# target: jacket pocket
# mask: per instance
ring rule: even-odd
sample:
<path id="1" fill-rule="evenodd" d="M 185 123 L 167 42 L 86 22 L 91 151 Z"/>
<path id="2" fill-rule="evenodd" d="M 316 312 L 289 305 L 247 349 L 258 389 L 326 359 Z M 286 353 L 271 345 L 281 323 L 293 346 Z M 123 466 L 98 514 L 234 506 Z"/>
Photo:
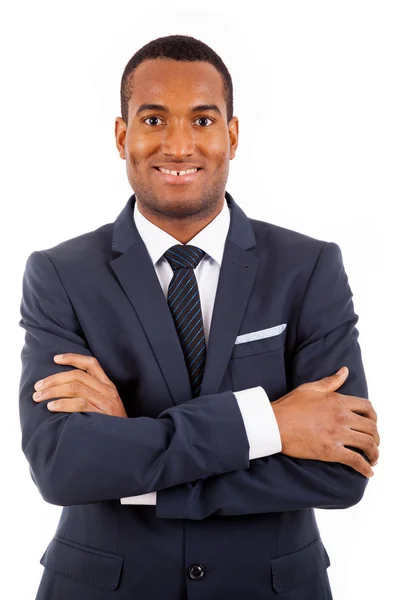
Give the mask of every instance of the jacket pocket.
<path id="1" fill-rule="evenodd" d="M 71 541 L 56 535 L 51 541 L 41 559 L 40 562 L 44 567 L 54 572 L 87 584 L 111 590 L 115 590 L 119 586 L 123 562 L 123 557 L 118 555 L 106 552 Z"/>
<path id="2" fill-rule="evenodd" d="M 330 560 L 320 537 L 313 542 L 307 546 L 295 552 L 277 557 L 271 560 L 273 589 L 278 593 L 285 592 L 301 584 L 311 577 L 316 575 L 321 571 L 330 567 Z"/>
<path id="3" fill-rule="evenodd" d="M 256 354 L 266 353 L 281 349 L 284 347 L 286 335 L 286 330 L 272 336 L 256 339 L 234 344 L 231 356 L 232 359 L 239 358 Z"/>

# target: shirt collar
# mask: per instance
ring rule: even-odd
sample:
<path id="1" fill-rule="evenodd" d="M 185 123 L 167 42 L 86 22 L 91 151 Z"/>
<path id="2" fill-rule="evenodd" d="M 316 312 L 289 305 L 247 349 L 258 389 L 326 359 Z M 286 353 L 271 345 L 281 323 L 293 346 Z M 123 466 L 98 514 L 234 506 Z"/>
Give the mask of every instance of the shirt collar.
<path id="1" fill-rule="evenodd" d="M 200 248 L 221 266 L 226 238 L 230 224 L 230 210 L 225 199 L 223 207 L 219 214 L 202 230 L 187 243 L 196 246 Z M 148 220 L 140 211 L 137 207 L 136 201 L 133 207 L 133 218 L 137 229 L 146 247 L 154 265 L 162 258 L 164 253 L 172 246 L 181 243 L 172 236 Z"/>

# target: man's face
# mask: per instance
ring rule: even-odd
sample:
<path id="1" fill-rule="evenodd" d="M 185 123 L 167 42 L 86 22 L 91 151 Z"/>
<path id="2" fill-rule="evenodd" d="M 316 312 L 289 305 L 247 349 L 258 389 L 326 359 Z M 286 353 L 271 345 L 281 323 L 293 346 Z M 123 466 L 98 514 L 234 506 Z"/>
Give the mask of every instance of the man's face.
<path id="1" fill-rule="evenodd" d="M 216 213 L 216 207 L 222 208 L 229 171 L 229 161 L 234 157 L 238 142 L 238 119 L 234 116 L 228 125 L 222 77 L 212 64 L 205 62 L 183 62 L 164 59 L 155 59 L 142 62 L 131 76 L 131 92 L 128 125 L 119 116 L 115 123 L 116 144 L 121 158 L 125 159 L 128 179 L 139 205 L 153 215 L 170 219 L 181 219 L 196 220 Z M 176 171 L 198 167 L 199 171 L 186 177 L 180 175 L 165 175 L 159 170 L 159 166 Z M 144 103 L 162 105 L 165 109 L 143 108 Z M 215 105 L 219 110 L 194 108 L 200 105 Z"/>

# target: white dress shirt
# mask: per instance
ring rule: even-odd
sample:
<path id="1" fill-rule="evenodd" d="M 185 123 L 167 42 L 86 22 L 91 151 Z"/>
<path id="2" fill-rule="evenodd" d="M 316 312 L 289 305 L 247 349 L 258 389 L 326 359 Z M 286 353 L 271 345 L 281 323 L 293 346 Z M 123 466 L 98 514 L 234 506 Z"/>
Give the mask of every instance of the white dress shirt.
<path id="1" fill-rule="evenodd" d="M 225 200 L 222 210 L 211 222 L 187 243 L 203 250 L 206 254 L 194 270 L 199 290 L 206 347 L 208 343 L 211 321 L 226 238 L 230 223 L 230 208 Z M 265 390 L 260 386 L 244 390 L 234 392 L 243 420 L 249 444 L 249 460 L 259 458 L 280 452 L 282 448 L 279 429 L 269 400 Z M 173 276 L 173 270 L 168 261 L 163 255 L 170 247 L 181 243 L 165 231 L 152 223 L 141 213 L 135 202 L 133 212 L 134 222 L 150 256 L 164 294 L 167 300 L 169 284 Z M 156 492 L 121 499 L 121 504 L 156 504 Z"/>

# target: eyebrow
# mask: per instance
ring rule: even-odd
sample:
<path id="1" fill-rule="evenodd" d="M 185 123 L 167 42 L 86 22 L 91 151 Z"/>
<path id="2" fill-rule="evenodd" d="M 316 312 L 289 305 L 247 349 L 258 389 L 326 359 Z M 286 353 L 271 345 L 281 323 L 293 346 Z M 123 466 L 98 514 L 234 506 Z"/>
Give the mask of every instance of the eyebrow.
<path id="1" fill-rule="evenodd" d="M 169 112 L 168 108 L 162 105 L 157 104 L 145 103 L 140 106 L 135 114 L 137 115 L 142 112 L 148 110 L 155 110 L 165 112 Z M 201 104 L 191 108 L 191 112 L 208 111 L 213 111 L 217 113 L 222 116 L 221 112 L 218 106 L 214 104 Z"/>

